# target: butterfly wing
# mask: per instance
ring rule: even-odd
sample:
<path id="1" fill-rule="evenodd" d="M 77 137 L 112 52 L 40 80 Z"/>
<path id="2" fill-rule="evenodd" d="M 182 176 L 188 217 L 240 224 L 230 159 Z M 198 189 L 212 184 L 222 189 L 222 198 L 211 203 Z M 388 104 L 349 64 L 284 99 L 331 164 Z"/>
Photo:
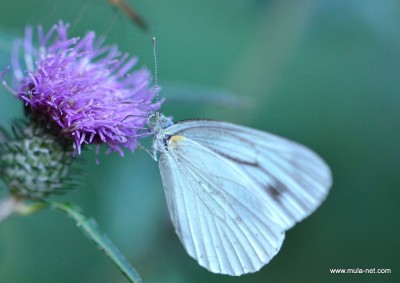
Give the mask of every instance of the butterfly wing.
<path id="1" fill-rule="evenodd" d="M 271 259 L 280 249 L 284 236 L 284 229 L 275 223 L 270 210 L 256 188 L 259 185 L 250 178 L 233 162 L 225 158 L 196 142 L 181 136 L 174 136 L 169 140 L 168 151 L 160 156 L 159 164 L 171 218 L 180 239 L 188 253 L 198 261 L 200 265 L 215 273 L 238 275 L 257 271 Z"/>
<path id="2" fill-rule="evenodd" d="M 327 165 L 319 156 L 309 149 L 301 145 L 283 138 L 264 132 L 224 122 L 204 120 L 190 120 L 177 123 L 167 129 L 165 134 L 174 135 L 180 135 L 197 142 L 215 153 L 222 158 L 229 160 L 239 166 L 248 177 L 254 180 L 258 184 L 248 193 L 262 195 L 265 202 L 270 208 L 278 224 L 287 229 L 313 212 L 327 196 L 332 182 L 331 172 Z"/>

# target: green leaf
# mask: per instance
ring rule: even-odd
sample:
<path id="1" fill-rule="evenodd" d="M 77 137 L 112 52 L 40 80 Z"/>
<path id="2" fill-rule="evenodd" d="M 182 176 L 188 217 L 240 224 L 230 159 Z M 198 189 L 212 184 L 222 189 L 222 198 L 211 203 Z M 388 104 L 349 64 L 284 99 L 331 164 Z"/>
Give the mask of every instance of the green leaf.
<path id="1" fill-rule="evenodd" d="M 130 282 L 137 283 L 143 282 L 137 272 L 130 264 L 121 253 L 118 249 L 113 243 L 100 229 L 97 223 L 93 218 L 88 216 L 84 213 L 80 207 L 75 204 L 67 202 L 48 202 L 51 208 L 58 210 L 62 212 L 74 221 L 75 221 L 78 227 L 83 231 L 87 238 L 94 242 L 105 254 L 120 270 L 127 278 Z"/>

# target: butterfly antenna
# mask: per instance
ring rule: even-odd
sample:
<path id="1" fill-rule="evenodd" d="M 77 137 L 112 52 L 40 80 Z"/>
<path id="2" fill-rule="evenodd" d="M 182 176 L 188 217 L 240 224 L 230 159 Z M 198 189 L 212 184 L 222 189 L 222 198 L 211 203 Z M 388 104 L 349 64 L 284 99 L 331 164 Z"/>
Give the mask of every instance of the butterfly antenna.
<path id="1" fill-rule="evenodd" d="M 157 60 L 156 49 L 156 39 L 154 36 L 152 40 L 153 49 L 154 67 L 154 71 L 155 85 L 156 99 L 157 109 L 159 106 L 159 99 L 158 76 Z"/>

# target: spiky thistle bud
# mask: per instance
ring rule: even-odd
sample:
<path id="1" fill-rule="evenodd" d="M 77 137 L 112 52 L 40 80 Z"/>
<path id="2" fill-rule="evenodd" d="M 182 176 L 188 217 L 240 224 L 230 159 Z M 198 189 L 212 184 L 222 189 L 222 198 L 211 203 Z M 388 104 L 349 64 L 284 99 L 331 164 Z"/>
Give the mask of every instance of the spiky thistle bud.
<path id="1" fill-rule="evenodd" d="M 60 193 L 64 191 L 69 185 L 73 184 L 73 178 L 70 172 L 73 159 L 72 152 L 72 146 L 67 144 L 61 139 L 34 123 L 27 123 L 19 121 L 13 124 L 13 134 L 9 134 L 2 129 L 4 139 L 0 145 L 0 175 L 12 194 L 25 198 L 34 199 L 41 199 L 49 194 Z"/>

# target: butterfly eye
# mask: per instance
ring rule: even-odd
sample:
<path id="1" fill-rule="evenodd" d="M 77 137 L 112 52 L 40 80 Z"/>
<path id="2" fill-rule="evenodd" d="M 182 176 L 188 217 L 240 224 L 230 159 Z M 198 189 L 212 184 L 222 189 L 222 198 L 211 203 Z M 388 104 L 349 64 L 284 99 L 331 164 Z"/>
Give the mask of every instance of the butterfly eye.
<path id="1" fill-rule="evenodd" d="M 159 122 L 159 118 L 156 114 L 152 114 L 152 115 L 148 117 L 148 125 L 153 128 L 156 127 Z"/>

